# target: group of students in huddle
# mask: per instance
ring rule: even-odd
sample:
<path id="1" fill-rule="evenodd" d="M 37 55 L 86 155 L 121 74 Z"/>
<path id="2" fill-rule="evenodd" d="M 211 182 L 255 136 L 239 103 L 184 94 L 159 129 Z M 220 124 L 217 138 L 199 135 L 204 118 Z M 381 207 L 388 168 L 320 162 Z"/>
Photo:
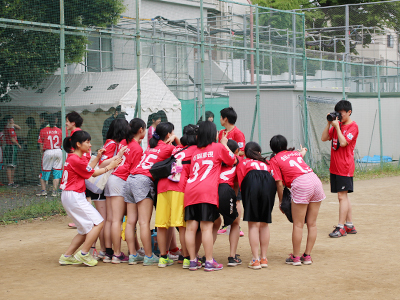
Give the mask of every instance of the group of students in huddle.
<path id="1" fill-rule="evenodd" d="M 307 151 L 306 147 L 299 150 L 288 149 L 286 138 L 278 134 L 269 141 L 273 153 L 268 161 L 262 154 L 261 146 L 254 142 L 246 143 L 242 132 L 235 126 L 237 115 L 232 107 L 221 109 L 220 123 L 226 128 L 218 133 L 215 124 L 209 120 L 185 126 L 180 140 L 174 133 L 174 125 L 168 121 L 159 123 L 152 134 L 147 149 L 143 151 L 140 144 L 146 135 L 146 123 L 137 117 L 128 122 L 123 119 L 115 119 L 108 130 L 106 142 L 95 158 L 90 160 L 91 138 L 87 132 L 79 130 L 63 140 L 63 147 L 68 154 L 61 181 L 61 198 L 63 206 L 76 225 L 78 232 L 67 249 L 58 260 L 61 265 L 83 264 L 94 267 L 98 261 L 89 251 L 100 236 L 101 250 L 98 255 L 104 262 L 167 266 L 174 264 L 170 250 L 171 236 L 178 228 L 181 246 L 178 259 L 184 269 L 197 270 L 203 267 L 206 272 L 220 270 L 224 267 L 213 258 L 213 247 L 223 218 L 225 225 L 232 225 L 229 235 L 230 249 L 227 266 L 236 266 L 243 263 L 236 252 L 240 235 L 241 201 L 243 205 L 243 220 L 248 222 L 248 235 L 253 258 L 249 263 L 248 268 L 259 269 L 268 266 L 267 253 L 270 237 L 269 227 L 276 194 L 282 204 L 284 186 L 291 188 L 293 223 L 293 252 L 285 262 L 293 265 L 312 264 L 311 253 L 317 236 L 316 221 L 321 202 L 325 197 L 321 182 L 304 161 L 303 157 Z M 87 197 L 100 201 L 103 197 L 86 191 L 85 179 L 103 174 L 112 170 L 105 187 L 103 205 L 96 204 L 97 210 L 87 201 Z M 172 156 L 176 157 L 178 167 L 176 173 L 155 182 L 150 171 L 153 165 Z M 153 253 L 150 223 L 155 205 L 155 224 L 160 257 Z M 125 214 L 126 218 L 125 236 L 129 252 L 127 257 L 121 250 L 121 227 Z M 308 232 L 305 253 L 300 253 L 302 230 L 306 220 Z M 143 249 L 139 247 L 136 235 L 136 227 L 138 222 Z M 202 244 L 206 257 L 200 258 L 198 254 Z"/>

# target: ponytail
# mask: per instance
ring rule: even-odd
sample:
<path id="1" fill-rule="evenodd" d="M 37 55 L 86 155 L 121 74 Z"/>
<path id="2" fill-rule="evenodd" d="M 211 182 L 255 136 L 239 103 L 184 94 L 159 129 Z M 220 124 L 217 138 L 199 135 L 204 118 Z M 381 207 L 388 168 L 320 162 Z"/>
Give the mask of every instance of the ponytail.
<path id="1" fill-rule="evenodd" d="M 245 156 L 248 158 L 260 161 L 266 163 L 268 166 L 269 164 L 269 163 L 265 157 L 261 156 L 261 148 L 259 144 L 255 142 L 248 142 L 245 147 Z"/>
<path id="2" fill-rule="evenodd" d="M 157 125 L 155 132 L 154 132 L 152 137 L 149 142 L 149 143 L 150 148 L 155 148 L 158 144 L 159 140 L 160 140 L 164 141 L 168 134 L 173 132 L 172 131 L 174 130 L 174 126 L 172 123 L 168 122 L 161 122 L 161 123 Z"/>
<path id="3" fill-rule="evenodd" d="M 144 131 L 146 129 L 146 125 L 144 121 L 142 119 L 138 118 L 135 118 L 130 121 L 129 126 L 130 128 L 126 136 L 126 141 L 128 145 L 141 128 L 143 128 Z"/>
<path id="4" fill-rule="evenodd" d="M 86 141 L 90 141 L 91 139 L 91 137 L 89 133 L 85 131 L 80 130 L 80 131 L 73 132 L 75 133 L 70 137 L 66 137 L 63 142 L 63 146 L 64 150 L 68 153 L 72 153 L 74 151 L 71 149 L 76 149 L 77 147 L 77 143 L 79 143 L 81 144 Z"/>

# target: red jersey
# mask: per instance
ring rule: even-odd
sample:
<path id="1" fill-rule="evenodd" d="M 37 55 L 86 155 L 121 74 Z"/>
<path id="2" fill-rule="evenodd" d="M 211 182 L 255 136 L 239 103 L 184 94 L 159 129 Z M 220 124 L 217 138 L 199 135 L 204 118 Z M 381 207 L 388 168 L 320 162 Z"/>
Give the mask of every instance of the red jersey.
<path id="1" fill-rule="evenodd" d="M 11 128 L 4 128 L 3 134 L 4 132 L 5 141 L 7 145 L 12 145 L 14 144 L 11 139 L 14 138 L 17 142 L 17 136 L 14 128 L 13 127 Z"/>
<path id="2" fill-rule="evenodd" d="M 64 165 L 63 175 L 61 180 L 60 189 L 74 191 L 78 193 L 82 193 L 86 191 L 85 179 L 90 178 L 93 174 L 95 170 L 90 167 L 82 158 L 75 154 L 68 155 L 68 157 Z"/>
<path id="3" fill-rule="evenodd" d="M 237 142 L 241 152 L 242 150 L 244 153 L 245 143 L 245 137 L 243 133 L 235 126 L 231 131 L 229 131 L 226 137 L 229 139 L 233 140 Z M 223 134 L 228 131 L 226 129 L 220 131 L 218 137 L 218 142 L 220 142 L 223 135 Z"/>
<path id="4" fill-rule="evenodd" d="M 243 158 L 239 158 L 239 162 L 236 169 L 237 170 L 237 174 L 239 185 L 240 187 L 242 183 L 242 182 L 249 171 L 254 170 L 261 170 L 270 172 L 271 171 L 271 167 L 266 164 L 266 163 L 248 158 L 244 159 Z"/>
<path id="5" fill-rule="evenodd" d="M 116 151 L 118 144 L 113 140 L 111 139 L 107 139 L 103 147 L 105 150 L 102 155 L 98 163 L 99 165 L 106 160 L 107 160 L 113 157 L 117 154 Z"/>
<path id="6" fill-rule="evenodd" d="M 43 144 L 43 150 L 60 149 L 61 149 L 62 139 L 62 130 L 56 127 L 46 127 L 40 130 L 38 141 L 39 144 Z"/>
<path id="7" fill-rule="evenodd" d="M 72 136 L 74 132 L 75 133 L 77 131 L 81 131 L 81 128 L 77 128 L 79 127 L 75 128 L 74 130 L 71 130 L 70 136 Z M 68 130 L 65 131 L 67 131 L 67 135 L 65 136 L 68 136 Z"/>
<path id="8" fill-rule="evenodd" d="M 157 146 L 153 148 L 148 147 L 142 156 L 141 160 L 135 169 L 133 170 L 132 175 L 141 174 L 153 179 L 150 173 L 150 169 L 154 163 L 162 161 L 168 158 L 172 155 L 172 152 L 175 148 L 175 146 L 167 144 L 159 139 Z"/>
<path id="9" fill-rule="evenodd" d="M 184 206 L 205 203 L 213 204 L 219 207 L 219 198 L 218 193 L 219 177 L 221 173 L 221 166 L 222 162 L 231 166 L 235 163 L 235 157 L 231 152 L 226 149 L 224 145 L 217 143 L 213 143 L 205 147 L 196 149 L 193 154 L 190 168 L 191 168 L 185 191 L 184 202 Z"/>
<path id="10" fill-rule="evenodd" d="M 219 180 L 219 184 L 225 183 L 229 184 L 233 189 L 234 187 L 234 183 L 238 181 L 237 180 L 236 166 L 222 166 L 221 168 L 221 172 Z"/>
<path id="11" fill-rule="evenodd" d="M 120 142 L 118 152 L 123 146 L 128 146 L 122 157 L 122 161 L 120 165 L 116 168 L 112 174 L 126 181 L 129 175 L 136 167 L 139 163 L 141 159 L 143 151 L 141 147 L 135 139 L 131 139 L 133 140 L 127 145 L 126 139 Z"/>
<path id="12" fill-rule="evenodd" d="M 313 171 L 304 161 L 301 154 L 297 151 L 281 151 L 273 157 L 270 161 L 270 165 L 272 168 L 272 174 L 275 180 L 276 181 L 281 180 L 286 187 L 291 188 L 292 181 L 301 175 L 313 172 Z"/>
<path id="13" fill-rule="evenodd" d="M 337 133 L 335 128 L 331 127 L 329 131 L 330 140 L 332 140 L 331 156 L 330 169 L 330 173 L 341 176 L 353 177 L 355 168 L 354 155 L 354 150 L 359 131 L 357 123 L 353 121 L 347 125 L 343 125 L 340 123 L 342 133 L 346 140 L 348 145 L 344 147 L 337 147 L 338 139 Z M 337 148 L 337 150 L 333 150 Z"/>
<path id="14" fill-rule="evenodd" d="M 182 170 L 180 180 L 179 182 L 173 182 L 167 178 L 163 178 L 159 180 L 157 189 L 157 193 L 160 193 L 168 191 L 175 191 L 184 193 L 185 191 L 187 180 L 189 178 L 190 170 L 190 164 L 182 164 Z M 197 146 L 191 146 L 184 150 L 175 155 L 176 153 L 184 148 L 183 146 L 179 146 L 174 149 L 172 154 L 174 154 L 177 159 L 181 159 L 183 161 L 191 161 L 193 153 L 197 150 Z"/>

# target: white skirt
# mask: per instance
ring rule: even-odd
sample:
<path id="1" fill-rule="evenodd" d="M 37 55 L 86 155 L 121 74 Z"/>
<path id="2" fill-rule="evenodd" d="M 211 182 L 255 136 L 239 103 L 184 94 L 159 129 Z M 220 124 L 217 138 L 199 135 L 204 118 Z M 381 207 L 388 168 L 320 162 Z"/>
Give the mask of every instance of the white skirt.
<path id="1" fill-rule="evenodd" d="M 64 190 L 61 195 L 62 204 L 67 214 L 73 221 L 76 224 L 78 233 L 84 235 L 90 232 L 94 225 L 97 225 L 104 221 L 99 212 L 88 202 L 86 198 L 85 193 L 78 193 L 74 191 Z"/>

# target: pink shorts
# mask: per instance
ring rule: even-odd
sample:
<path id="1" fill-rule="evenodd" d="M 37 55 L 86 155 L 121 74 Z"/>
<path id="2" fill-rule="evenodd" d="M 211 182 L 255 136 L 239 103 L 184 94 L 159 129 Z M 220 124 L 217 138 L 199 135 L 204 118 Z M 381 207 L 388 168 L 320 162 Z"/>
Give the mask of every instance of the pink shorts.
<path id="1" fill-rule="evenodd" d="M 311 202 L 319 202 L 325 199 L 326 197 L 320 180 L 314 172 L 312 172 L 300 176 L 293 180 L 291 188 L 291 194 L 293 202 L 297 204 L 308 204 Z"/>

